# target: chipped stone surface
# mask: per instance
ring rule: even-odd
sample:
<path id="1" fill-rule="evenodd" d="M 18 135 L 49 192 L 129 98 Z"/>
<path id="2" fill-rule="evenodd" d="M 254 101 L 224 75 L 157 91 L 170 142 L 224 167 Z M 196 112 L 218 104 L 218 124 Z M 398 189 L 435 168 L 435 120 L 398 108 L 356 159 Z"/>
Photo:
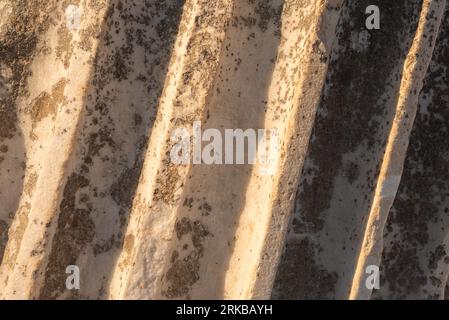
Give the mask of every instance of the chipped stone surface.
<path id="1" fill-rule="evenodd" d="M 47 0 L 0 0 L 0 299 L 350 299 L 448 299 L 449 229 L 448 71 L 449 5 L 443 0 L 159 0 Z M 191 125 L 200 120 L 203 128 L 277 129 L 281 137 L 273 175 L 262 175 L 259 165 L 176 165 L 170 161 L 171 131 Z M 367 264 L 381 264 L 381 290 L 363 290 Z M 365 8 L 373 3 L 380 7 L 381 30 L 365 30 Z M 78 265 L 81 273 L 81 290 L 68 290 L 65 285 L 67 265 Z"/>

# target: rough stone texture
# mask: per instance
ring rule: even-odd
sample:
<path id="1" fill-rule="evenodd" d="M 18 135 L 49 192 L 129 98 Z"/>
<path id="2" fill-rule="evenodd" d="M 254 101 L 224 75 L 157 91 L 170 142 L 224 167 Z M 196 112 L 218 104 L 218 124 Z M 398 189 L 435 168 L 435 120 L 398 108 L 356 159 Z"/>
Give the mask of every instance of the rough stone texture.
<path id="1" fill-rule="evenodd" d="M 0 298 L 5 299 L 386 299 L 443 299 L 448 297 L 449 253 L 449 4 L 444 0 L 121 0 L 0 0 Z M 263 174 L 260 165 L 176 165 L 170 161 L 171 134 L 176 128 L 189 127 L 198 119 L 204 128 L 278 129 L 281 144 L 275 156 L 279 161 L 272 175 Z M 365 29 L 365 7 L 375 4 L 381 9 L 381 30 Z M 366 265 L 381 266 L 381 290 L 365 289 Z M 65 285 L 67 265 L 77 265 L 81 272 L 81 290 L 68 290 Z M 71 25 L 66 18 L 69 6 L 80 8 L 80 26 Z"/>

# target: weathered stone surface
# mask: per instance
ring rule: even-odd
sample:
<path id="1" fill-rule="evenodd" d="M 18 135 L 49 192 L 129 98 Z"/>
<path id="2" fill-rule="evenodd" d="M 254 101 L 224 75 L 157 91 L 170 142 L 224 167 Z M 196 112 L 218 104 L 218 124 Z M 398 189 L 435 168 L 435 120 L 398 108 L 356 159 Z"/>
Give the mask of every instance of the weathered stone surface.
<path id="1" fill-rule="evenodd" d="M 449 4 L 444 0 L 130 0 L 72 0 L 68 1 L 0 0 L 0 299 L 326 299 L 443 299 L 448 296 L 449 252 L 448 234 L 449 222 L 449 128 Z M 261 165 L 175 164 L 170 160 L 171 135 L 177 128 L 192 127 L 194 121 L 201 121 L 202 129 L 277 129 L 279 140 L 274 171 L 267 175 Z M 373 3 L 381 9 L 381 29 L 367 31 L 365 8 Z M 369 290 L 365 285 L 367 265 L 380 265 L 381 290 Z M 73 264 L 80 268 L 80 290 L 68 290 L 66 267 Z"/>

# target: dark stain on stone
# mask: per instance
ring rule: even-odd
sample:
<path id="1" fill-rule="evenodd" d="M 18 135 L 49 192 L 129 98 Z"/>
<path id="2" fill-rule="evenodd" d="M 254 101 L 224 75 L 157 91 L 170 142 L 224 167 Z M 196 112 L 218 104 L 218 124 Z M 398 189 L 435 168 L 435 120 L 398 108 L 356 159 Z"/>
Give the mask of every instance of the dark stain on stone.
<path id="1" fill-rule="evenodd" d="M 112 199 L 119 205 L 125 208 L 131 208 L 133 199 L 139 180 L 143 162 L 139 160 L 132 168 L 126 168 L 120 175 L 116 182 L 111 185 L 110 192 Z"/>
<path id="2" fill-rule="evenodd" d="M 289 242 L 285 249 L 285 253 L 286 261 L 280 265 L 275 285 L 273 289 L 272 299 L 290 299 L 294 300 L 315 299 L 331 299 L 337 282 L 338 276 L 335 272 L 329 272 L 316 264 L 314 260 L 316 248 L 310 240 L 306 238 L 301 240 L 293 240 Z"/>
<path id="3" fill-rule="evenodd" d="M 348 162 L 345 167 L 345 175 L 347 178 L 349 183 L 354 183 L 357 179 L 359 177 L 360 171 L 359 165 L 353 162 Z"/>
<path id="4" fill-rule="evenodd" d="M 89 180 L 79 174 L 73 173 L 67 180 L 64 190 L 59 212 L 56 231 L 52 243 L 51 250 L 45 272 L 45 280 L 39 296 L 40 299 L 51 299 L 61 294 L 65 291 L 66 267 L 70 265 L 76 265 L 78 257 L 83 253 L 89 243 L 93 240 L 95 233 L 95 227 L 90 215 L 90 211 L 77 206 L 76 196 L 81 190 L 89 186 Z M 76 297 L 77 293 L 74 291 L 70 291 L 70 297 Z"/>
<path id="5" fill-rule="evenodd" d="M 8 224 L 6 221 L 0 220 L 0 265 L 3 259 L 4 250 L 5 250 L 7 242 L 8 242 Z"/>
<path id="6" fill-rule="evenodd" d="M 116 237 L 114 233 L 110 238 L 105 241 L 97 243 L 93 245 L 93 252 L 95 256 L 109 251 L 114 247 L 120 248 L 121 244 L 120 237 Z"/>
<path id="7" fill-rule="evenodd" d="M 260 29 L 264 32 L 268 29 L 268 24 L 273 23 L 278 31 L 280 29 L 282 9 L 283 8 L 282 3 L 274 1 L 266 0 L 248 0 L 248 2 L 253 3 L 257 3 L 254 11 L 258 17 L 258 25 Z M 276 2 L 279 5 L 275 5 Z"/>
<path id="8" fill-rule="evenodd" d="M 175 223 L 175 230 L 178 241 L 184 240 L 189 237 L 193 245 L 192 250 L 182 258 L 176 250 L 173 251 L 171 258 L 171 265 L 165 276 L 166 282 L 166 289 L 163 294 L 169 298 L 178 298 L 187 295 L 190 289 L 199 279 L 200 260 L 204 253 L 204 249 L 203 242 L 206 237 L 212 236 L 205 226 L 198 220 L 193 221 L 187 217 L 183 217 Z M 184 245 L 186 249 L 188 248 Z"/>
<path id="9" fill-rule="evenodd" d="M 42 93 L 32 101 L 28 111 L 30 113 L 31 117 L 34 122 L 38 122 L 49 116 L 55 116 L 57 112 L 59 106 L 63 101 L 64 95 L 64 91 L 66 84 L 66 80 L 61 78 L 52 88 L 51 93 L 44 92 Z"/>
<path id="10" fill-rule="evenodd" d="M 430 253 L 430 255 L 428 265 L 429 269 L 436 270 L 439 262 L 443 260 L 443 258 L 448 257 L 447 253 L 444 247 L 444 245 L 438 245 L 435 249 L 435 251 Z"/>
<path id="11" fill-rule="evenodd" d="M 212 210 L 212 208 L 207 201 L 204 201 L 198 208 L 200 211 L 202 216 L 209 216 Z"/>
<path id="12" fill-rule="evenodd" d="M 163 168 L 159 172 L 158 177 L 156 180 L 157 186 L 154 191 L 153 196 L 153 201 L 157 202 L 158 201 L 163 201 L 167 203 L 171 203 L 174 199 L 174 195 L 176 187 L 179 181 L 179 174 L 176 165 L 170 162 L 169 156 L 164 160 L 164 164 Z"/>
<path id="13" fill-rule="evenodd" d="M 399 244 L 395 243 L 390 247 L 388 251 L 384 251 L 383 256 L 383 262 L 381 265 L 381 288 L 388 285 L 390 291 L 394 293 L 394 297 L 398 299 L 404 299 L 410 294 L 415 293 L 423 286 L 427 283 L 427 279 L 421 266 L 417 254 L 417 250 L 414 248 L 404 250 Z"/>
<path id="14" fill-rule="evenodd" d="M 320 47 L 321 42 L 318 39 L 312 46 L 313 51 L 318 57 L 320 62 L 322 63 L 326 63 L 327 61 L 327 56 L 325 50 Z"/>

